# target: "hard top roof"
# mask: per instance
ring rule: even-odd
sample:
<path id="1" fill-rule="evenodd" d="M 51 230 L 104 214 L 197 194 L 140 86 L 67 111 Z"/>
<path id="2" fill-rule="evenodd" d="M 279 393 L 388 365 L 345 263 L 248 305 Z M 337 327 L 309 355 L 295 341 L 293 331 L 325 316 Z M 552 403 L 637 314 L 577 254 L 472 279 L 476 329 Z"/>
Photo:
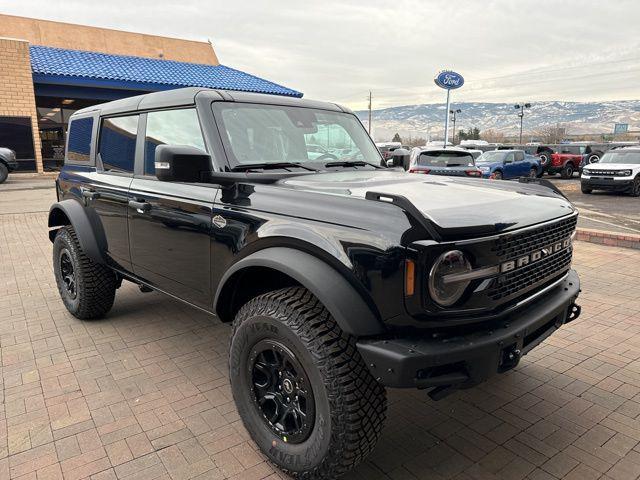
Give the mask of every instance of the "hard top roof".
<path id="1" fill-rule="evenodd" d="M 126 98 L 88 107 L 77 111 L 74 116 L 98 111 L 102 115 L 109 115 L 146 110 L 194 105 L 197 97 L 201 96 L 213 101 L 239 102 L 302 107 L 352 113 L 349 109 L 333 103 L 317 101 L 293 97 L 237 91 L 212 89 L 197 87 L 185 87 L 187 88 L 174 89 L 150 93 Z"/>

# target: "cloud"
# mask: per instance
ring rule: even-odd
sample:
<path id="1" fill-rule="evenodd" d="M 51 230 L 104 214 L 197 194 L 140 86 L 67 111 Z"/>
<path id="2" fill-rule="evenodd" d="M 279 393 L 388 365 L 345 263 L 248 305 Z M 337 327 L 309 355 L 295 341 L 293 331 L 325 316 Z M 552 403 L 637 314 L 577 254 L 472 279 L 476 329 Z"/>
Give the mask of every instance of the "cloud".
<path id="1" fill-rule="evenodd" d="M 211 39 L 222 63 L 303 91 L 306 97 L 338 101 L 354 108 L 364 108 L 368 91 L 373 90 L 375 107 L 442 101 L 443 93 L 433 83 L 433 76 L 442 68 L 452 68 L 466 76 L 466 85 L 453 96 L 457 101 L 512 101 L 554 99 L 579 101 L 640 98 L 640 82 L 634 81 L 640 72 L 637 35 L 637 20 L 640 16 L 640 2 L 629 0 L 606 2 L 591 0 L 497 0 L 481 1 L 409 0 L 381 1 L 327 0 L 316 2 L 250 0 L 233 2 L 217 0 L 149 1 L 112 0 L 107 2 L 73 0 L 54 4 L 47 0 L 23 0 L 19 2 L 0 1 L 0 12 L 201 40 Z"/>

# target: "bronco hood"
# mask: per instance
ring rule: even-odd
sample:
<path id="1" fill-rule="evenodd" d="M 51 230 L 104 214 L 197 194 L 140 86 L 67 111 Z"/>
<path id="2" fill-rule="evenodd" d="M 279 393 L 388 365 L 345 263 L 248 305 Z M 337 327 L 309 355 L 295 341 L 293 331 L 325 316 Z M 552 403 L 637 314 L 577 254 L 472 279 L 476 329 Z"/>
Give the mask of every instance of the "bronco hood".
<path id="1" fill-rule="evenodd" d="M 421 175 L 394 170 L 345 170 L 347 171 L 312 174 L 281 180 L 276 184 L 282 187 L 328 194 L 354 197 L 364 199 L 368 192 L 403 196 L 431 223 L 444 239 L 488 235 L 517 229 L 561 217 L 574 212 L 574 208 L 569 201 L 549 188 L 535 184 L 522 184 L 517 182 Z"/>

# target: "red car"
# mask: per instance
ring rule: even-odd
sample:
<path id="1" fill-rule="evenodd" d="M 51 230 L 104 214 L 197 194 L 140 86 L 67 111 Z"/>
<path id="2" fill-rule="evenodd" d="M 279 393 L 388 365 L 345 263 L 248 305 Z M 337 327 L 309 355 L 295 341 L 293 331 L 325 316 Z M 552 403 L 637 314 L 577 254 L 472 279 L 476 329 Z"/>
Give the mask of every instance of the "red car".
<path id="1" fill-rule="evenodd" d="M 590 163 L 599 160 L 603 153 L 590 145 L 560 145 L 554 148 L 554 153 L 551 154 L 550 162 L 547 171 L 550 174 L 560 173 L 563 178 L 568 179 L 573 177 L 573 173 L 578 170 L 581 163 L 585 155 L 591 155 L 598 160 L 590 160 Z"/>

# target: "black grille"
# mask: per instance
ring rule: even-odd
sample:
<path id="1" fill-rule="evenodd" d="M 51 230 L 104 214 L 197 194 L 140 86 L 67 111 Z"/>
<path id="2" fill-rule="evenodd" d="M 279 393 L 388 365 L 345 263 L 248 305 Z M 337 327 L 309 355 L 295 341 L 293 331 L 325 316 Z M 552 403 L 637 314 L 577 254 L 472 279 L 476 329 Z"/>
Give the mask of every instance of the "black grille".
<path id="1" fill-rule="evenodd" d="M 492 250 L 503 262 L 519 256 L 528 254 L 552 244 L 570 237 L 575 229 L 578 217 L 574 216 L 569 218 L 534 229 L 529 230 L 525 232 L 504 236 L 495 241 Z"/>
<path id="2" fill-rule="evenodd" d="M 488 296 L 494 300 L 512 297 L 534 286 L 543 286 L 556 278 L 570 267 L 572 258 L 572 248 L 560 251 L 512 271 L 501 275 L 494 280 L 488 290 Z M 511 235 L 507 235 L 496 240 L 492 249 L 498 257 L 501 263 L 529 255 L 534 252 L 563 241 L 570 237 L 575 229 L 578 217 L 574 216 L 566 219 L 524 232 Z"/>
<path id="3" fill-rule="evenodd" d="M 610 177 L 617 176 L 629 176 L 627 175 L 622 175 L 620 170 L 601 170 L 589 169 L 589 170 L 585 172 L 587 174 L 591 176 L 606 176 Z"/>

